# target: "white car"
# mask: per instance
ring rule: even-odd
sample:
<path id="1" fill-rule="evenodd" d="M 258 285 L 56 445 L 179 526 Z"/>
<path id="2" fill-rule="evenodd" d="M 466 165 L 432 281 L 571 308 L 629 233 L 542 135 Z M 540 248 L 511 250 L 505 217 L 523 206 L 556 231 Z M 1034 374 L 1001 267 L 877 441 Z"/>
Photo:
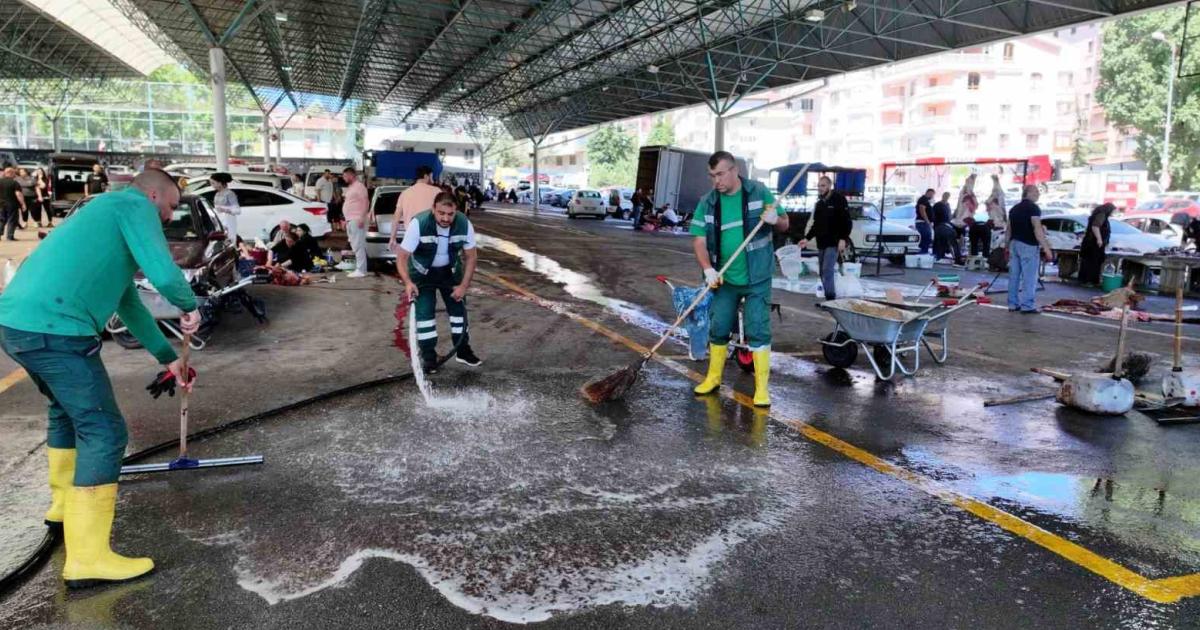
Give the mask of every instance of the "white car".
<path id="1" fill-rule="evenodd" d="M 328 211 L 326 204 L 307 200 L 269 186 L 242 183 L 235 180 L 230 186 L 238 200 L 242 212 L 237 218 L 238 234 L 243 240 L 252 241 L 257 238 L 269 242 L 274 239 L 280 222 L 285 220 L 296 225 L 304 224 L 308 226 L 313 236 L 319 238 L 328 234 L 331 230 L 327 215 Z M 204 198 L 212 205 L 216 190 L 206 185 L 193 193 Z"/>
<path id="2" fill-rule="evenodd" d="M 600 189 L 600 192 L 608 213 L 615 217 L 621 217 L 626 216 L 633 211 L 632 196 L 633 192 L 631 189 L 613 188 Z M 617 203 L 613 204 L 614 196 Z"/>
<path id="3" fill-rule="evenodd" d="M 572 196 L 566 208 L 566 214 L 568 218 L 573 219 L 580 216 L 593 216 L 603 220 L 608 215 L 607 206 L 600 191 L 594 190 L 577 190 Z"/>
<path id="4" fill-rule="evenodd" d="M 377 187 L 371 203 L 371 213 L 376 219 L 376 229 L 367 233 L 367 252 L 369 260 L 378 260 L 395 261 L 395 252 L 388 248 L 397 201 L 400 195 L 409 186 L 391 185 Z M 402 239 L 406 226 L 401 225 L 397 231 L 397 243 Z"/>
<path id="5" fill-rule="evenodd" d="M 916 254 L 919 250 L 920 234 L 900 221 L 884 219 L 874 203 L 863 201 L 848 201 L 852 221 L 851 242 L 852 248 L 851 255 L 854 257 L 866 255 L 880 250 L 879 243 L 882 239 L 882 254 L 890 259 L 901 259 L 907 254 Z M 815 239 L 808 243 L 807 249 L 816 251 Z"/>
<path id="6" fill-rule="evenodd" d="M 920 194 L 912 187 L 904 184 L 889 184 L 885 191 L 883 186 L 866 186 L 865 197 L 877 204 L 880 196 L 886 192 L 886 197 L 883 201 L 883 208 L 888 209 L 895 207 L 914 203 Z"/>
<path id="7" fill-rule="evenodd" d="M 1177 246 L 1179 241 L 1157 235 L 1143 233 L 1134 227 L 1119 220 L 1110 219 L 1110 242 L 1106 252 L 1117 254 L 1132 254 L 1136 255 L 1154 253 L 1165 247 Z M 1046 231 L 1048 241 L 1053 249 L 1079 249 L 1089 219 L 1088 215 L 1053 214 L 1041 217 L 1040 221 Z"/>

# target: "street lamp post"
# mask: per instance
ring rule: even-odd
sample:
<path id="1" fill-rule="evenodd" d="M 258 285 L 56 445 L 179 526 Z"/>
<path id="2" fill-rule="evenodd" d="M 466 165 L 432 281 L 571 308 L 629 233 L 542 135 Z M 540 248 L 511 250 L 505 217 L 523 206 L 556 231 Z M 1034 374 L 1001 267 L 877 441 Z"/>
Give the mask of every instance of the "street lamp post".
<path id="1" fill-rule="evenodd" d="M 1161 31 L 1156 31 L 1152 34 L 1152 38 L 1168 45 L 1170 50 L 1170 62 L 1168 70 L 1168 89 L 1164 130 L 1164 138 L 1161 156 L 1161 165 L 1160 184 L 1165 192 L 1170 186 L 1169 161 L 1170 138 L 1172 122 L 1173 97 L 1177 50 L 1175 44 L 1167 39 L 1166 35 Z"/>

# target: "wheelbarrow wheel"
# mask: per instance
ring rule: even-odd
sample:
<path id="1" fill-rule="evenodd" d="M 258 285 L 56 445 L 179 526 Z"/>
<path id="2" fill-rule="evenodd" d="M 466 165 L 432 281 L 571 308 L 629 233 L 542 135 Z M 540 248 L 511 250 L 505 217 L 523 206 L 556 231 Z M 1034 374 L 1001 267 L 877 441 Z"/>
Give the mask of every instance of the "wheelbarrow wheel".
<path id="1" fill-rule="evenodd" d="M 741 348 L 737 348 L 735 351 L 735 359 L 739 367 L 744 371 L 748 373 L 753 373 L 754 369 L 753 362 L 753 354 L 749 349 Z"/>
<path id="2" fill-rule="evenodd" d="M 873 358 L 880 367 L 886 371 L 886 367 L 890 365 L 892 361 L 892 353 L 889 347 L 884 345 L 875 345 L 872 349 Z"/>
<path id="3" fill-rule="evenodd" d="M 853 365 L 857 357 L 859 347 L 854 343 L 847 343 L 851 338 L 845 331 L 838 331 L 825 337 L 824 341 L 837 344 L 846 343 L 840 347 L 822 344 L 822 352 L 825 359 L 832 367 L 847 368 Z"/>

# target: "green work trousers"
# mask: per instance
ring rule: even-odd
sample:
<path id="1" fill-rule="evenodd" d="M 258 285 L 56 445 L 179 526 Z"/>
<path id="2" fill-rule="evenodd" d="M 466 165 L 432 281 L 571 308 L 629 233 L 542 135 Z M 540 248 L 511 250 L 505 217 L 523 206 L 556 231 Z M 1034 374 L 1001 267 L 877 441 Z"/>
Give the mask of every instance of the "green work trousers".
<path id="1" fill-rule="evenodd" d="M 469 342 L 467 326 L 467 313 L 465 296 L 462 301 L 454 300 L 451 294 L 455 286 L 452 267 L 434 267 L 426 274 L 415 279 L 419 291 L 416 301 L 417 339 L 422 357 L 432 359 L 436 358 L 437 335 L 436 322 L 436 295 L 440 293 L 447 310 L 450 326 L 452 343 L 457 347 L 466 346 Z"/>
<path id="2" fill-rule="evenodd" d="M 21 331 L 0 326 L 0 347 L 27 372 L 32 381 L 49 401 L 47 445 L 52 448 L 77 450 L 74 486 L 92 486 L 110 484 L 117 481 L 127 441 L 126 424 L 118 408 L 108 375 L 100 358 L 101 341 L 98 337 L 54 335 Z"/>
<path id="3" fill-rule="evenodd" d="M 771 282 L 767 280 L 756 284 L 742 285 L 723 284 L 713 291 L 713 298 L 709 308 L 711 322 L 709 338 L 712 344 L 719 345 L 728 344 L 737 321 L 737 311 L 739 302 L 744 298 L 744 329 L 747 343 L 752 351 L 769 350 L 771 342 L 770 320 Z"/>

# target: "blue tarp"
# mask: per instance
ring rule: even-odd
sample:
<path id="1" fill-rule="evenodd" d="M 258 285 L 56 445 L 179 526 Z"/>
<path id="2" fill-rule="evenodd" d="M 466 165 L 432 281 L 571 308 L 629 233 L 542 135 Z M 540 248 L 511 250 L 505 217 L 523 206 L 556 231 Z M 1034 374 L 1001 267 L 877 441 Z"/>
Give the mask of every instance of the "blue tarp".
<path id="1" fill-rule="evenodd" d="M 831 166 L 820 163 L 812 163 L 807 165 L 809 174 L 829 174 L 834 176 L 834 188 L 844 194 L 855 196 L 861 196 L 865 190 L 866 173 L 865 169 Z M 803 163 L 796 163 L 772 169 L 778 174 L 776 192 L 782 194 L 792 179 L 807 164 Z M 807 194 L 807 184 L 808 176 L 797 182 L 789 194 L 802 196 Z"/>
<path id="2" fill-rule="evenodd" d="M 380 178 L 414 180 L 416 179 L 416 169 L 420 166 L 425 165 L 433 168 L 433 176 L 435 181 L 440 180 L 442 169 L 441 162 L 436 153 L 418 152 L 386 151 L 376 151 L 373 155 L 375 170 L 375 176 Z"/>

